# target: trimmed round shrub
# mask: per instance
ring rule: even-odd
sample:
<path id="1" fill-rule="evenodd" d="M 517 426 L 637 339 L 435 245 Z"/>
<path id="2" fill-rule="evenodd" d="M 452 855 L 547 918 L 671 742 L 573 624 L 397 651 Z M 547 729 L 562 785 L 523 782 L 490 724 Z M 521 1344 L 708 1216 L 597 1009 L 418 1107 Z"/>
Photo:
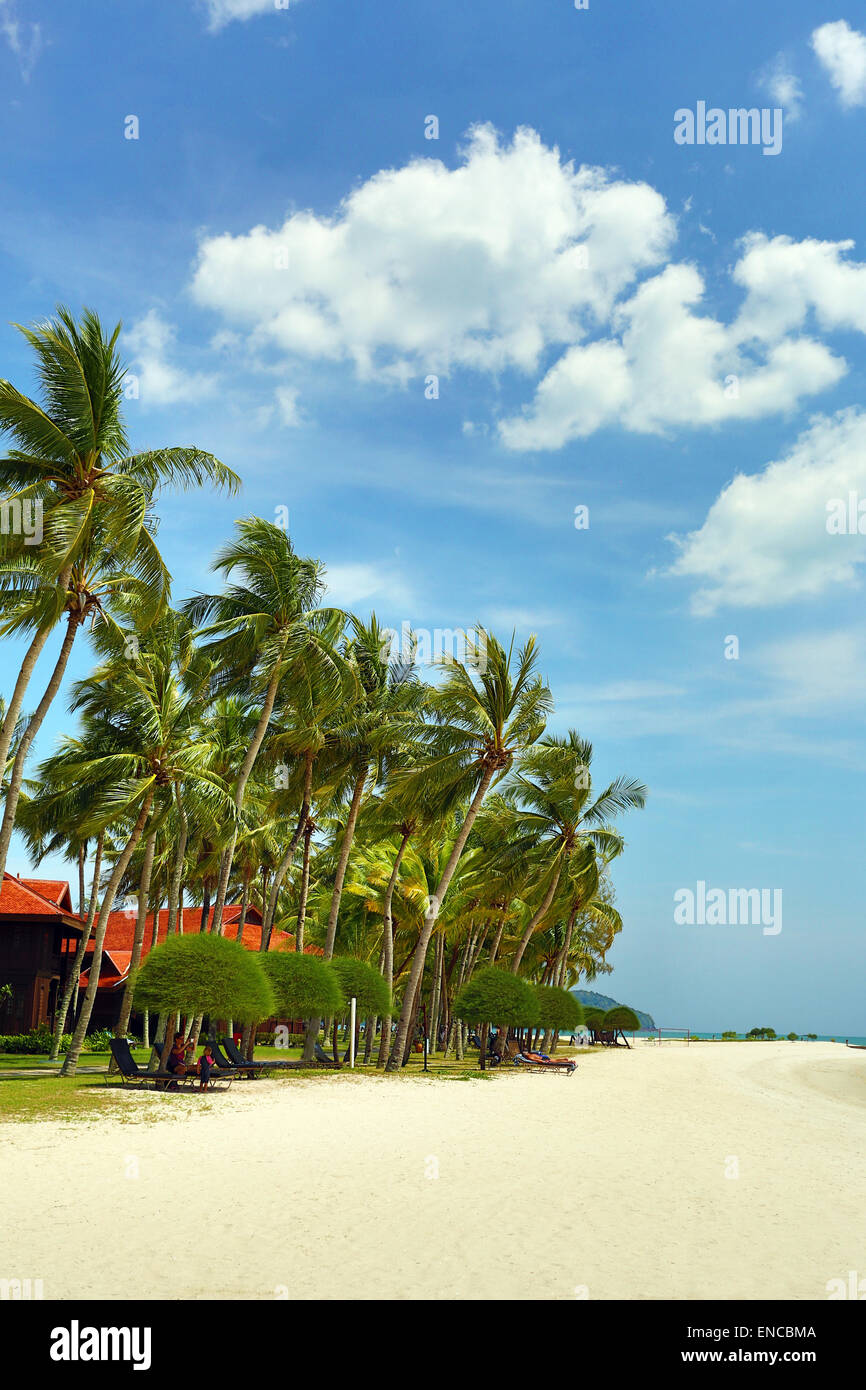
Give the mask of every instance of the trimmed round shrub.
<path id="1" fill-rule="evenodd" d="M 337 978 L 343 997 L 343 1009 L 347 1014 L 350 998 L 356 998 L 357 1016 L 386 1015 L 392 1012 L 392 998 L 385 979 L 377 969 L 365 962 L 349 957 L 335 957 L 329 964 Z"/>
<path id="2" fill-rule="evenodd" d="M 573 1031 L 584 1022 L 584 1012 L 579 1000 L 569 991 L 558 987 L 540 985 L 535 987 L 535 993 L 538 999 L 540 1011 L 539 1022 L 543 1028 L 555 1031 Z"/>
<path id="3" fill-rule="evenodd" d="M 584 1005 L 583 1008 L 585 1026 L 589 1028 L 592 1033 L 601 1033 L 605 1028 L 605 1013 L 601 1008 L 594 1006 Z"/>
<path id="4" fill-rule="evenodd" d="M 134 988 L 135 1007 L 153 1012 L 176 1011 L 253 1023 L 273 1015 L 275 1003 L 272 988 L 261 966 L 258 953 L 249 952 L 236 941 L 211 933 L 197 933 L 190 935 L 175 935 L 151 951 L 138 972 Z"/>
<path id="5" fill-rule="evenodd" d="M 271 985 L 275 1000 L 276 1016 L 289 1019 L 307 1019 L 324 1015 L 337 1015 L 344 1009 L 345 1001 L 339 978 L 331 963 L 314 955 L 284 952 L 271 952 L 263 956 L 262 965 Z"/>
<path id="6" fill-rule="evenodd" d="M 640 1030 L 640 1024 L 636 1014 L 631 1008 L 621 1005 L 617 1005 L 608 1010 L 604 1015 L 604 1031 L 636 1032 Z"/>
<path id="7" fill-rule="evenodd" d="M 526 982 L 510 972 L 494 967 L 485 967 L 477 972 L 458 994 L 454 1002 L 453 1011 L 455 1016 L 474 1023 L 492 1023 L 505 1028 L 534 1026 L 540 1022 L 540 1003 L 535 990 Z"/>

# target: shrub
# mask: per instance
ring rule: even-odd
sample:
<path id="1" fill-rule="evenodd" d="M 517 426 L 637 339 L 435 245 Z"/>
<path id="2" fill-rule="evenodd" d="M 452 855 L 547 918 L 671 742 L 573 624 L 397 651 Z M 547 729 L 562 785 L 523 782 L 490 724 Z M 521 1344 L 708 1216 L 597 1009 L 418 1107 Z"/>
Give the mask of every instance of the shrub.
<path id="1" fill-rule="evenodd" d="M 454 1002 L 453 1011 L 455 1016 L 474 1023 L 493 1023 L 505 1028 L 532 1026 L 540 1023 L 540 1004 L 536 992 L 528 983 L 509 972 L 495 967 L 484 967 L 462 988 Z"/>
<path id="2" fill-rule="evenodd" d="M 392 1012 L 392 1000 L 386 981 L 379 971 L 367 963 L 350 957 L 334 957 L 330 964 L 342 990 L 343 1000 L 342 1008 L 348 1011 L 348 1001 L 353 997 L 357 998 L 357 1016 L 374 1015 L 384 1016 Z"/>
<path id="3" fill-rule="evenodd" d="M 0 1053 L 35 1055 L 50 1052 L 53 1040 L 51 1032 L 45 1027 L 24 1034 L 0 1035 Z M 71 1038 L 71 1034 L 63 1034 L 61 1040 L 61 1050 L 68 1048 Z"/>
<path id="4" fill-rule="evenodd" d="M 604 1031 L 637 1032 L 640 1028 L 639 1019 L 631 1008 L 621 1005 L 615 1005 L 604 1014 Z"/>
<path id="5" fill-rule="evenodd" d="M 239 942 L 211 933 L 175 935 L 152 950 L 138 972 L 134 988 L 135 1007 L 155 1011 L 179 1011 L 253 1023 L 274 1014 L 274 998 L 272 988 L 259 960 L 259 953 L 248 952 Z"/>
<path id="6" fill-rule="evenodd" d="M 538 999 L 540 1012 L 539 1021 L 542 1027 L 557 1032 L 565 1030 L 574 1031 L 584 1020 L 584 1011 L 579 1001 L 571 992 L 561 988 L 550 986 L 535 986 L 535 993 Z"/>
<path id="7" fill-rule="evenodd" d="M 584 1018 L 584 1022 L 593 1034 L 601 1033 L 604 1029 L 605 1012 L 597 1006 L 587 1006 L 583 1006 Z"/>
<path id="8" fill-rule="evenodd" d="M 263 957 L 263 967 L 272 987 L 277 1015 L 289 1019 L 305 1019 L 339 1014 L 346 1005 L 339 975 L 332 964 L 313 955 L 284 952 L 272 952 Z M 377 972 L 373 972 L 384 988 L 386 982 Z M 372 1012 L 386 1012 L 377 1008 Z"/>

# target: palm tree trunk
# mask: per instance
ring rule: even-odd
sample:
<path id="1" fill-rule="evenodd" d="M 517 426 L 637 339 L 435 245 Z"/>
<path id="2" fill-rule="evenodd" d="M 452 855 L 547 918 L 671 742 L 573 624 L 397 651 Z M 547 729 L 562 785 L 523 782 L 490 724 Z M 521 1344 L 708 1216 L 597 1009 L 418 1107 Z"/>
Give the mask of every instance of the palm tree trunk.
<path id="1" fill-rule="evenodd" d="M 354 788 L 339 858 L 332 895 L 327 926 L 324 954 L 326 960 L 330 960 L 333 955 L 338 916 L 343 886 L 364 787 L 368 773 L 368 765 L 364 764 Z"/>
<path id="2" fill-rule="evenodd" d="M 436 939 L 434 971 L 434 978 L 431 997 L 430 1020 L 430 1049 L 434 1054 L 437 1049 L 438 1031 L 438 1022 L 440 1006 L 442 975 L 442 966 L 444 958 L 444 934 L 439 933 Z"/>
<path id="3" fill-rule="evenodd" d="M 296 829 L 281 861 L 276 870 L 274 881 L 268 898 L 266 911 L 264 916 L 263 927 L 267 940 L 262 950 L 268 949 L 275 916 L 279 891 L 286 874 L 292 863 L 297 846 L 304 829 L 309 812 L 311 795 L 314 755 L 310 749 L 305 756 L 305 779 L 302 805 Z"/>
<path id="4" fill-rule="evenodd" d="M 280 680 L 281 669 L 278 664 L 270 678 L 261 714 L 236 782 L 234 801 L 238 817 L 235 822 L 229 843 L 222 857 L 211 931 L 222 935 L 222 919 L 239 828 L 239 818 L 243 805 L 246 786 L 269 725 Z"/>
<path id="5" fill-rule="evenodd" d="M 390 998 L 393 988 L 393 928 L 392 905 L 395 887 L 402 859 L 410 837 L 410 832 L 404 832 L 394 861 L 385 896 L 383 911 L 383 974 L 387 984 Z M 391 1034 L 392 1017 L 390 1012 L 383 1018 L 377 1068 L 384 1068 L 387 1060 Z"/>
<path id="6" fill-rule="evenodd" d="M 4 770 L 23 703 L 24 697 L 39 657 L 54 627 L 49 626 L 38 630 L 32 639 L 22 662 L 13 692 L 0 729 L 0 768 Z M 58 587 L 66 590 L 71 572 L 71 566 L 66 566 L 58 577 Z M 0 871 L 0 881 L 2 881 L 2 871 Z"/>
<path id="7" fill-rule="evenodd" d="M 124 1037 L 128 1031 L 132 1005 L 135 973 L 140 962 L 145 929 L 148 900 L 156 843 L 156 831 L 152 830 L 146 840 L 144 857 L 139 885 L 137 919 L 129 970 L 123 994 L 120 1012 L 114 1036 Z"/>
<path id="8" fill-rule="evenodd" d="M 104 941 L 108 920 L 116 894 L 148 818 L 153 798 L 152 787 L 147 793 L 132 831 L 123 850 L 116 863 L 104 895 L 97 924 L 87 990 L 76 1028 L 60 1074 L 74 1077 L 98 987 Z"/>
<path id="9" fill-rule="evenodd" d="M 236 936 L 236 940 L 242 944 L 248 906 L 251 876 L 253 871 L 248 869 L 244 872 L 243 879 L 243 885 L 241 905 Z"/>
<path id="10" fill-rule="evenodd" d="M 308 897 L 310 869 L 311 841 L 314 823 L 309 818 L 304 830 L 304 845 L 302 870 L 296 930 L 296 953 L 303 953 L 306 909 Z"/>
<path id="11" fill-rule="evenodd" d="M 85 913 L 85 901 L 86 893 L 85 880 L 86 858 L 87 849 L 86 842 L 82 842 L 79 846 L 78 855 L 78 883 L 79 893 L 78 898 L 79 902 L 78 915 L 83 917 Z"/>
<path id="12" fill-rule="evenodd" d="M 396 1070 L 399 1058 L 405 1048 L 415 991 L 422 974 L 428 946 L 434 927 L 439 908 L 445 896 L 469 835 L 495 771 L 494 766 L 486 766 L 444 870 L 435 894 L 428 909 L 410 969 L 409 981 L 405 992 L 393 1050 L 387 1066 L 387 1070 Z"/>
<path id="13" fill-rule="evenodd" d="M 558 886 L 562 869 L 563 859 L 561 855 L 547 892 L 542 903 L 530 920 L 519 943 L 512 961 L 511 970 L 514 975 L 518 974 L 523 955 L 537 926 L 544 917 L 549 909 Z"/>
<path id="14" fill-rule="evenodd" d="M 68 617 L 66 631 L 54 669 L 39 704 L 28 722 L 17 751 L 10 777 L 2 823 L 0 827 L 0 883 L 4 873 L 11 841 L 26 759 L 31 745 L 61 685 L 81 620 L 79 612 L 71 612 Z M 0 770 L 6 764 L 0 761 Z"/>
<path id="15" fill-rule="evenodd" d="M 90 901 L 86 926 L 79 940 L 69 977 L 66 982 L 62 999 L 56 1018 L 51 1050 L 49 1060 L 53 1062 L 58 1059 L 61 1040 L 73 994 L 77 991 L 82 965 L 94 923 L 98 898 L 98 889 L 105 834 L 103 830 L 97 839 Z"/>

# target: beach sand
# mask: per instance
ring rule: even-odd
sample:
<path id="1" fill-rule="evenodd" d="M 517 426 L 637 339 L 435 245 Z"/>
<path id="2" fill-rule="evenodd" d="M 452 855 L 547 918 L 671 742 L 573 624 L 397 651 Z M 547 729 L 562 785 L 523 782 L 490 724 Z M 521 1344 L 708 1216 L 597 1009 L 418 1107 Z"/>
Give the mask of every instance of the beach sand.
<path id="1" fill-rule="evenodd" d="M 0 1124 L 0 1277 L 42 1278 L 45 1298 L 575 1299 L 826 1299 L 828 1281 L 866 1270 L 866 1053 L 827 1043 L 670 1043 L 657 1047 L 639 1041 L 632 1050 L 607 1050 L 583 1059 L 575 1076 L 511 1074 L 476 1081 L 340 1076 L 235 1083 L 229 1092 L 208 1098 L 105 1093 L 105 1114 L 85 1121 Z"/>

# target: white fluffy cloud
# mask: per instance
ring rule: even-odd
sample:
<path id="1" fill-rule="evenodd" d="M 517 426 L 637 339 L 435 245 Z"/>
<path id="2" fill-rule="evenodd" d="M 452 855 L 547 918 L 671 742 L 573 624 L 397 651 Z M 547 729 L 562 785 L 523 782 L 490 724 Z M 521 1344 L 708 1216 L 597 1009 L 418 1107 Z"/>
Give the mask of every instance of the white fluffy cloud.
<path id="1" fill-rule="evenodd" d="M 510 369 L 526 377 L 534 399 L 498 424 L 500 438 L 509 449 L 556 449 L 609 424 L 643 432 L 753 418 L 788 409 L 837 382 L 847 367 L 814 332 L 843 328 L 866 331 L 866 268 L 845 258 L 852 244 L 748 236 L 732 279 L 745 292 L 739 313 L 728 323 L 701 312 L 704 282 L 696 267 L 671 260 L 676 224 L 656 190 L 594 168 L 575 168 L 527 128 L 505 143 L 489 125 L 473 129 L 457 169 L 429 157 L 375 175 L 351 193 L 331 217 L 296 211 L 278 229 L 257 226 L 245 234 L 210 237 L 202 243 L 192 286 L 197 301 L 285 357 L 350 363 L 360 378 L 394 382 L 465 369 L 494 374 Z"/>
<path id="2" fill-rule="evenodd" d="M 236 20 L 247 20 L 264 14 L 287 9 L 298 0 L 206 0 L 209 13 L 210 28 L 215 31 Z"/>
<path id="3" fill-rule="evenodd" d="M 866 104 L 866 36 L 850 27 L 846 21 L 840 20 L 822 25 L 814 30 L 811 37 L 812 48 L 837 92 L 842 106 L 847 107 Z"/>
<path id="4" fill-rule="evenodd" d="M 215 378 L 207 374 L 186 371 L 170 361 L 174 351 L 175 329 L 152 309 L 125 334 L 125 341 L 139 385 L 139 398 L 144 406 L 173 404 L 183 401 L 191 401 L 211 394 L 216 386 Z"/>
<path id="5" fill-rule="evenodd" d="M 661 261 L 673 240 L 674 224 L 660 195 L 646 185 L 612 180 L 600 169 L 574 169 L 532 131 L 520 130 L 510 145 L 502 145 L 490 126 L 473 130 L 460 167 L 452 170 L 436 159 L 417 159 L 401 169 L 381 171 L 347 197 L 333 218 L 297 212 L 279 229 L 253 228 L 246 236 L 218 236 L 203 243 L 192 289 L 200 302 L 249 327 L 291 353 L 312 358 L 348 359 L 361 376 L 403 381 L 420 370 L 440 372 L 459 366 L 494 372 L 510 366 L 532 373 L 548 345 L 571 342 L 584 325 L 603 321 L 620 295 L 643 269 Z"/>
<path id="6" fill-rule="evenodd" d="M 866 557 L 866 534 L 828 532 L 828 505 L 838 501 L 848 512 L 850 494 L 866 502 L 866 414 L 853 409 L 813 421 L 784 459 L 770 463 L 759 475 L 737 475 L 714 502 L 702 527 L 684 537 L 672 537 L 680 552 L 668 573 L 698 582 L 692 602 L 693 613 L 704 615 L 715 613 L 720 607 L 760 607 L 816 597 L 835 586 L 857 587 Z"/>

